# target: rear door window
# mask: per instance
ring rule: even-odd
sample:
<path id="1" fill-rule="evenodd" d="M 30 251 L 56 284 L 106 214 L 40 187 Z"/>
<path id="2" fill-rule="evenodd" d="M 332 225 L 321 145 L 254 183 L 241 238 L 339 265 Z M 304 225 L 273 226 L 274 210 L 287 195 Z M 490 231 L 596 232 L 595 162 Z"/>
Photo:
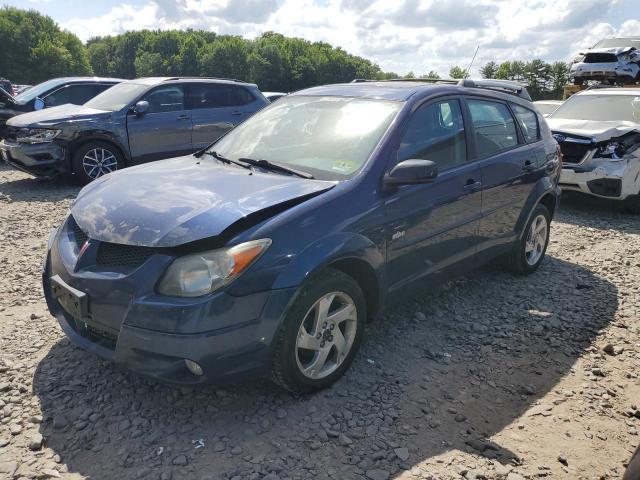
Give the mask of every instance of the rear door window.
<path id="1" fill-rule="evenodd" d="M 520 125 L 524 138 L 527 143 L 534 143 L 540 139 L 540 134 L 537 114 L 533 111 L 525 107 L 515 104 L 510 104 Z"/>
<path id="2" fill-rule="evenodd" d="M 219 84 L 196 83 L 189 85 L 189 92 L 190 102 L 193 109 L 221 108 L 241 106 L 251 103 L 254 99 L 253 95 L 245 88 L 233 85 Z"/>
<path id="3" fill-rule="evenodd" d="M 506 104 L 500 102 L 472 99 L 467 100 L 471 116 L 471 119 L 475 135 L 477 155 L 478 158 L 485 158 L 510 149 L 518 145 L 518 140 L 515 122 Z"/>
<path id="4" fill-rule="evenodd" d="M 415 112 L 410 120 L 408 128 L 401 141 L 398 153 L 398 161 L 409 159 L 420 159 L 431 160 L 437 164 L 439 171 L 444 171 L 465 163 L 467 159 L 467 154 L 464 127 L 460 104 L 456 98 L 421 106 Z"/>

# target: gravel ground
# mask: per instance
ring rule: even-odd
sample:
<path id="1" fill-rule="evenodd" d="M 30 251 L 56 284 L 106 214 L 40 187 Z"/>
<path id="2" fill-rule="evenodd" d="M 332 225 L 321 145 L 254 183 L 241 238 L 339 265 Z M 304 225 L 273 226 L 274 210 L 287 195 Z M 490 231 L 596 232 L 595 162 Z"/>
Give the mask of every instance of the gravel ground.
<path id="1" fill-rule="evenodd" d="M 567 198 L 553 226 L 548 256 L 538 273 L 521 279 L 492 266 L 414 299 L 388 312 L 368 329 L 363 348 L 347 375 L 331 389 L 297 399 L 266 382 L 202 389 L 173 388 L 139 378 L 71 346 L 45 308 L 40 283 L 40 271 L 48 229 L 62 219 L 78 188 L 69 182 L 41 183 L 0 165 L 0 378 L 0 480 L 21 478 L 164 479 L 426 479 L 621 478 L 625 463 L 640 439 L 640 319 L 640 217 L 622 214 L 617 208 L 581 197 Z"/>

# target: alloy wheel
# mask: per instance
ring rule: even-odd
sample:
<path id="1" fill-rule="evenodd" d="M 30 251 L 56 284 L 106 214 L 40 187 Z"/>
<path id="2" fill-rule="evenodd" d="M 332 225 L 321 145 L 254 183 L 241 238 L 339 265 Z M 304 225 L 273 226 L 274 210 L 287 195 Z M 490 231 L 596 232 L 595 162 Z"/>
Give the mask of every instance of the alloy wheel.
<path id="1" fill-rule="evenodd" d="M 84 171 L 89 178 L 94 179 L 118 169 L 118 162 L 114 153 L 107 149 L 103 148 L 95 148 L 86 152 L 82 160 L 82 163 Z"/>
<path id="2" fill-rule="evenodd" d="M 325 378 L 339 368 L 347 357 L 353 345 L 358 327 L 357 316 L 357 308 L 352 298 L 344 292 L 332 292 L 326 294 L 316 301 L 306 314 L 299 328 L 296 340 L 296 359 L 299 370 L 306 377 L 315 380 Z"/>
<path id="3" fill-rule="evenodd" d="M 542 256 L 544 252 L 546 245 L 548 233 L 548 225 L 546 217 L 540 213 L 535 218 L 531 224 L 527 237 L 525 245 L 525 258 L 527 263 L 531 266 L 535 266 Z"/>

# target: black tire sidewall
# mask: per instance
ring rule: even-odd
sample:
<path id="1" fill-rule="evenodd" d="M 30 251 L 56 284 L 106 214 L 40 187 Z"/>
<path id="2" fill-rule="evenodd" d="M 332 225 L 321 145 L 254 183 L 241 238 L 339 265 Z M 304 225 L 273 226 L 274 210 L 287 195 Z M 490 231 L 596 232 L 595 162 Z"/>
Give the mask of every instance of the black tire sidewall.
<path id="1" fill-rule="evenodd" d="M 82 161 L 87 152 L 93 149 L 102 148 L 111 152 L 115 156 L 118 165 L 117 170 L 124 168 L 124 161 L 122 155 L 117 147 L 107 142 L 99 141 L 91 141 L 84 144 L 77 148 L 72 157 L 72 170 L 77 180 L 82 184 L 87 184 L 94 180 L 96 180 L 87 175 L 83 168 Z"/>
<path id="2" fill-rule="evenodd" d="M 546 255 L 546 251 L 548 247 L 551 230 L 551 217 L 547 208 L 543 204 L 538 204 L 532 213 L 523 233 L 522 238 L 519 243 L 516 254 L 517 270 L 524 274 L 532 273 L 539 268 Z M 547 235 L 543 251 L 541 256 L 535 264 L 531 265 L 527 262 L 525 249 L 529 231 L 533 222 L 539 215 L 543 215 L 547 222 Z"/>
<path id="3" fill-rule="evenodd" d="M 357 353 L 363 337 L 366 315 L 366 303 L 363 293 L 356 281 L 351 277 L 339 271 L 331 269 L 323 272 L 309 279 L 294 302 L 286 316 L 280 330 L 279 339 L 275 354 L 276 360 L 274 364 L 274 380 L 291 391 L 302 393 L 313 391 L 328 387 L 341 377 L 348 368 Z M 311 379 L 305 376 L 299 369 L 296 359 L 296 342 L 298 330 L 305 315 L 316 301 L 324 295 L 334 291 L 343 292 L 350 296 L 356 305 L 357 313 L 357 327 L 356 336 L 349 353 L 340 366 L 328 376 L 321 379 Z"/>

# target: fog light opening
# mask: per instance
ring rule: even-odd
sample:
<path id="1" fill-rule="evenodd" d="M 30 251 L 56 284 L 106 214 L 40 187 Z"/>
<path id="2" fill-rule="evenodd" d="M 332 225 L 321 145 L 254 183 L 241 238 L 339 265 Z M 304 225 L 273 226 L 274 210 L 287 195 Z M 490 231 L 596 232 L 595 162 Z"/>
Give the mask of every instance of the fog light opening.
<path id="1" fill-rule="evenodd" d="M 191 360 L 187 359 L 184 360 L 186 368 L 191 372 L 189 373 L 191 373 L 196 376 L 202 376 L 203 374 L 203 370 L 201 366 L 197 363 Z"/>

